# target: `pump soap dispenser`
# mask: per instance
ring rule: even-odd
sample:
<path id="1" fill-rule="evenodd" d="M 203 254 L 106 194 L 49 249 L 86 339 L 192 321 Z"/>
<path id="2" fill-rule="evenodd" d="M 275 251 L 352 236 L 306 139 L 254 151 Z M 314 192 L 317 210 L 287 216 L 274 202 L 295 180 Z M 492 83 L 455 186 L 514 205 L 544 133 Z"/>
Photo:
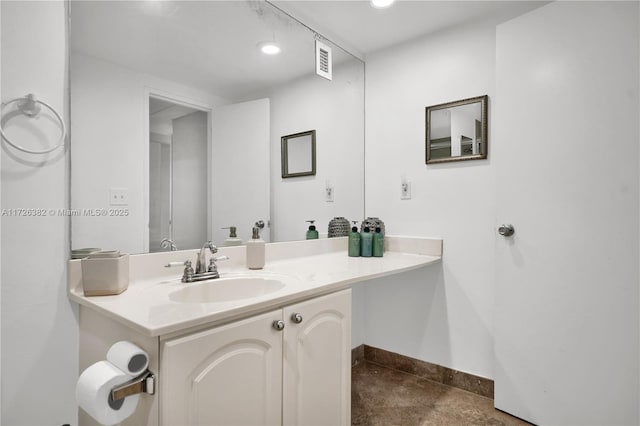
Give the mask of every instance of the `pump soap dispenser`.
<path id="1" fill-rule="evenodd" d="M 368 226 L 363 229 L 361 233 L 361 253 L 360 253 L 362 257 L 371 257 L 372 255 L 373 236 Z"/>
<path id="2" fill-rule="evenodd" d="M 357 221 L 353 221 L 353 226 L 349 234 L 348 239 L 348 256 L 353 257 L 359 257 L 360 255 L 361 236 L 357 228 Z"/>
<path id="3" fill-rule="evenodd" d="M 308 221 L 305 221 L 310 223 L 310 225 L 306 234 L 306 238 L 307 240 L 312 239 L 317 239 L 319 238 L 319 234 L 314 224 L 315 220 L 306 220 Z"/>
<path id="4" fill-rule="evenodd" d="M 373 257 L 383 257 L 384 249 L 384 237 L 381 231 L 381 227 L 376 227 L 373 235 L 372 246 L 372 251 Z"/>
<path id="5" fill-rule="evenodd" d="M 238 238 L 236 233 L 236 229 L 238 229 L 234 226 L 229 226 L 231 227 L 225 227 L 220 229 L 229 229 L 230 233 L 229 232 L 229 237 L 224 241 L 224 245 L 227 246 L 238 246 L 243 244 L 243 243 L 242 239 Z"/>
<path id="6" fill-rule="evenodd" d="M 265 241 L 261 239 L 259 233 L 260 229 L 255 225 L 252 230 L 252 239 L 247 241 L 246 246 L 246 264 L 247 268 L 252 269 L 262 269 L 265 264 Z"/>

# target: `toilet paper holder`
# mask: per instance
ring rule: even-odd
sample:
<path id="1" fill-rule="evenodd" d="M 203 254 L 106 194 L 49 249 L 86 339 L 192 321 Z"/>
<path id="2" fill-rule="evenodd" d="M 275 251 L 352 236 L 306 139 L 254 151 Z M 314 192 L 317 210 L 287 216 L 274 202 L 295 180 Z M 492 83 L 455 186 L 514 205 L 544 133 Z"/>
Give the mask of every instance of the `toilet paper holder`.
<path id="1" fill-rule="evenodd" d="M 150 371 L 148 370 L 139 376 L 119 386 L 115 387 L 111 390 L 111 398 L 115 401 L 121 399 L 123 399 L 128 396 L 140 393 L 146 393 L 150 395 L 155 394 L 155 375 Z"/>

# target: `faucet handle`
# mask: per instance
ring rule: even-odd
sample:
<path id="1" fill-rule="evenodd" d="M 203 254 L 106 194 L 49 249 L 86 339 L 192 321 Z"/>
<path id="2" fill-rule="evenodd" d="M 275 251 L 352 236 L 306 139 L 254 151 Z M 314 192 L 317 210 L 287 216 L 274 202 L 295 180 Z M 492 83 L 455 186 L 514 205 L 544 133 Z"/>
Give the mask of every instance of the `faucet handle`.
<path id="1" fill-rule="evenodd" d="M 208 268 L 208 272 L 215 272 L 217 271 L 217 267 L 216 262 L 222 260 L 228 260 L 229 258 L 228 256 L 224 255 L 223 256 L 215 257 L 211 257 L 210 260 Z"/>
<path id="2" fill-rule="evenodd" d="M 212 278 L 219 278 L 220 276 L 217 267 L 216 261 L 229 259 L 229 257 L 227 256 L 221 256 L 217 257 L 211 257 L 207 272 L 213 275 Z"/>
<path id="3" fill-rule="evenodd" d="M 184 264 L 185 268 L 184 268 L 182 280 L 183 283 L 188 282 L 193 282 L 194 270 L 192 266 L 192 261 L 188 260 L 184 262 Z"/>
<path id="4" fill-rule="evenodd" d="M 210 260 L 208 268 L 208 272 L 217 272 L 217 266 L 215 262 L 215 259 L 212 257 Z"/>

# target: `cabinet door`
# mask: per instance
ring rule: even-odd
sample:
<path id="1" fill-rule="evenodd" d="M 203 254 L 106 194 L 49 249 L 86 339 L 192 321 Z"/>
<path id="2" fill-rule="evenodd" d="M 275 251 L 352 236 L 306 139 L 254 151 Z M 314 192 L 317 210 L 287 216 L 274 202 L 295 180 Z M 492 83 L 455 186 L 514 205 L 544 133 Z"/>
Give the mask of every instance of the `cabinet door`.
<path id="1" fill-rule="evenodd" d="M 161 352 L 160 394 L 161 398 L 161 425 L 281 425 L 282 332 L 271 327 L 273 322 L 281 319 L 281 310 L 272 312 L 184 337 L 163 342 Z"/>
<path id="2" fill-rule="evenodd" d="M 283 425 L 350 425 L 351 395 L 351 290 L 349 289 L 284 308 L 284 320 L 286 324 L 284 331 L 283 394 Z M 298 323 L 291 317 L 300 314 Z"/>

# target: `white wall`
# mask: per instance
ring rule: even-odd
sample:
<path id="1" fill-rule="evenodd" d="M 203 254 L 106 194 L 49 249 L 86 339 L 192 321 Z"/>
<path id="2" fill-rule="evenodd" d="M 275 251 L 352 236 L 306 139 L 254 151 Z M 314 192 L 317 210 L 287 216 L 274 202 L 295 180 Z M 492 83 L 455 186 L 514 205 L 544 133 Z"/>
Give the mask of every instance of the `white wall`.
<path id="1" fill-rule="evenodd" d="M 366 292 L 365 288 L 368 284 L 367 283 L 357 284 L 352 287 L 352 330 L 351 334 L 352 340 L 352 348 L 355 348 L 361 345 L 369 343 L 366 340 L 366 307 L 365 302 Z"/>
<path id="2" fill-rule="evenodd" d="M 224 228 L 233 226 L 237 228 L 237 237 L 245 242 L 252 237 L 252 229 L 257 221 L 267 222 L 270 208 L 269 155 L 270 101 L 265 98 L 231 104 L 216 108 L 212 115 L 211 194 L 212 215 L 211 220 L 212 236 L 214 244 L 223 245 L 230 234 L 229 230 Z M 270 231 L 266 226 L 260 233 L 260 237 L 266 242 L 270 242 Z"/>
<path id="3" fill-rule="evenodd" d="M 144 199 L 145 184 L 148 180 L 145 165 L 148 160 L 148 135 L 145 121 L 146 97 L 145 88 L 151 88 L 155 93 L 172 95 L 178 98 L 186 98 L 211 107 L 227 103 L 224 99 L 209 93 L 127 69 L 117 65 L 86 56 L 73 54 L 71 58 L 71 107 L 73 115 L 72 128 L 73 139 L 71 200 L 73 209 L 96 208 L 109 208 L 109 188 L 127 188 L 129 199 L 129 215 L 125 217 L 100 217 L 80 216 L 72 218 L 72 240 L 74 248 L 87 247 L 98 247 L 116 249 L 130 253 L 141 253 L 145 245 L 145 231 L 148 221 Z"/>
<path id="4" fill-rule="evenodd" d="M 351 60 L 345 63 L 334 66 L 332 81 L 313 75 L 288 84 L 270 93 L 271 105 L 271 201 L 272 241 L 287 241 L 304 239 L 308 225 L 305 220 L 315 220 L 319 233 L 327 233 L 329 221 L 336 216 L 343 216 L 350 220 L 363 221 L 364 190 L 363 171 L 364 134 L 363 123 L 364 75 L 362 61 Z M 316 129 L 316 175 L 282 179 L 281 174 L 281 136 Z M 334 188 L 334 202 L 325 202 L 325 188 L 328 179 Z"/>
<path id="5" fill-rule="evenodd" d="M 3 216 L 1 222 L 2 244 L 2 307 L 1 311 L 2 343 L 2 425 L 76 423 L 75 384 L 78 374 L 78 344 L 77 309 L 66 296 L 66 261 L 69 256 L 68 217 L 47 214 L 39 217 Z M 65 119 L 68 115 L 66 92 L 67 71 L 65 30 L 66 22 L 65 4 L 61 1 L 45 2 L 2 2 L 2 11 L 2 101 L 32 93 L 51 104 Z M 31 208 L 58 209 L 67 206 L 68 158 L 66 152 L 56 151 L 50 155 L 38 156 L 19 153 L 2 142 L 2 209 Z M 33 124 L 17 118 L 10 130 L 8 123 L 4 129 L 26 138 Z M 34 126 L 46 129 L 38 140 L 56 139 L 59 134 L 55 126 L 47 127 L 46 120 L 41 120 Z"/>
<path id="6" fill-rule="evenodd" d="M 197 111 L 187 115 L 173 120 L 172 162 L 173 166 L 173 239 L 179 249 L 184 248 L 193 248 L 201 246 L 206 238 L 208 222 L 208 193 L 209 187 L 207 180 L 209 175 L 207 158 L 208 148 L 208 113 L 201 111 Z"/>
<path id="7" fill-rule="evenodd" d="M 495 98 L 495 27 L 499 20 L 437 34 L 367 57 L 366 101 L 366 214 L 383 218 L 390 234 L 405 234 L 443 237 L 444 255 L 442 265 L 372 282 L 364 293 L 366 317 L 364 341 L 368 344 L 478 375 L 493 378 L 493 313 L 495 269 L 494 259 L 496 187 L 495 165 L 492 159 L 492 129 L 497 125 L 492 116 L 492 105 L 500 100 Z M 424 106 L 481 95 L 489 94 L 489 156 L 488 160 L 425 166 L 424 161 Z M 412 201 L 400 201 L 400 178 L 404 174 L 412 183 Z"/>
<path id="8" fill-rule="evenodd" d="M 438 34 L 366 57 L 366 214 L 384 219 L 388 234 L 441 237 L 444 241 L 444 254 L 442 264 L 394 277 L 379 279 L 366 288 L 365 301 L 366 316 L 365 339 L 367 344 L 485 377 L 492 377 L 493 355 L 491 330 L 494 274 L 494 169 L 491 159 L 491 125 L 489 129 L 489 159 L 425 166 L 425 106 L 489 94 L 489 120 L 491 124 L 491 104 L 495 89 L 495 22 L 486 22 Z M 400 184 L 403 174 L 412 183 L 412 200 L 400 200 Z"/>
<path id="9" fill-rule="evenodd" d="M 1 325 L 0 328 L 0 379 L 2 376 L 2 334 Z M 2 284 L 2 276 L 1 271 L 0 273 L 0 318 L 2 318 L 2 296 L 1 298 L 2 290 L 1 292 Z M 2 386 L 0 382 L 0 422 L 1 424 L 2 412 L 2 398 Z M 2 190 L 1 192 L 2 184 L 2 177 L 0 173 L 0 209 L 3 206 L 2 201 Z M 0 82 L 2 77 L 2 56 L 0 53 Z M 0 246 L 0 271 L 2 270 L 2 256 L 1 243 Z M 5 98 L 2 98 L 2 86 L 0 83 L 0 100 Z M 2 149 L 0 152 L 0 164 L 1 164 L 3 157 Z M 0 24 L 2 17 L 2 8 L 0 5 Z M 0 46 L 2 45 L 2 35 L 0 30 Z M 0 241 L 2 240 L 1 237 L 1 224 L 0 227 Z M 0 47 L 0 52 L 2 50 Z"/>

